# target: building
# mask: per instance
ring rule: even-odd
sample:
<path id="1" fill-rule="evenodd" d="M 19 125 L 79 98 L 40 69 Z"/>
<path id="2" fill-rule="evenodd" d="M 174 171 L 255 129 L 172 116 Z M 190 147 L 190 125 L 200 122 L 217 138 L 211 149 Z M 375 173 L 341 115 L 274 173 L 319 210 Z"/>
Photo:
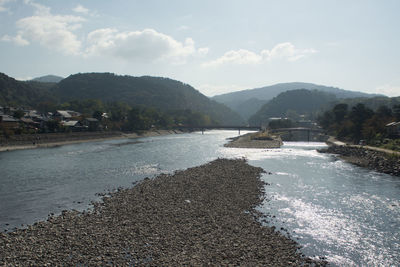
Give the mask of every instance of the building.
<path id="1" fill-rule="evenodd" d="M 386 130 L 390 137 L 391 136 L 400 136 L 400 122 L 392 122 L 386 125 L 385 126 Z"/>
<path id="2" fill-rule="evenodd" d="M 57 110 L 53 116 L 56 119 L 60 121 L 67 121 L 71 119 L 73 117 L 65 110 Z"/>
<path id="3" fill-rule="evenodd" d="M 88 127 L 82 125 L 80 121 L 72 120 L 68 121 L 61 121 L 60 124 L 66 128 L 70 129 L 70 130 L 75 132 L 80 131 L 84 131 L 88 129 Z"/>
<path id="4" fill-rule="evenodd" d="M 19 120 L 14 118 L 14 117 L 7 115 L 0 115 L 0 127 L 4 129 L 18 129 L 19 127 Z"/>
<path id="5" fill-rule="evenodd" d="M 95 131 L 99 130 L 100 126 L 100 123 L 98 119 L 94 118 L 86 118 L 82 121 L 82 125 L 88 127 L 89 130 L 91 131 Z"/>

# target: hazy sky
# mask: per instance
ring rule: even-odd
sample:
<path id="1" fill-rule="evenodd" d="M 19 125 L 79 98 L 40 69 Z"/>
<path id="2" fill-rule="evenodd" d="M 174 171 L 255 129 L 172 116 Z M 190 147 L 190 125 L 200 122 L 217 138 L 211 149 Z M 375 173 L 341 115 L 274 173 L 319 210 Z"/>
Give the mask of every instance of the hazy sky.
<path id="1" fill-rule="evenodd" d="M 0 0 L 0 71 L 19 80 L 51 74 L 66 77 L 77 72 L 108 72 L 138 76 L 146 75 L 169 77 L 189 84 L 208 96 L 243 89 L 255 88 L 282 82 L 309 82 L 365 92 L 382 93 L 391 96 L 400 96 L 400 0 L 334 0 L 278 0 L 274 1 L 264 0 L 229 1 L 215 0 L 144 0 L 140 1 L 106 0 L 55 1 L 45 0 Z"/>

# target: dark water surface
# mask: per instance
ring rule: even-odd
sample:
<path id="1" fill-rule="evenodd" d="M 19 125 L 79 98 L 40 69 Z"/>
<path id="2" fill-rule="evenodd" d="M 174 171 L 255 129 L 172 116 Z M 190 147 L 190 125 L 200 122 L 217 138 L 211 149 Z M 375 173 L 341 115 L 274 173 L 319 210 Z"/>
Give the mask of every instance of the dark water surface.
<path id="1" fill-rule="evenodd" d="M 131 187 L 133 183 L 147 177 L 195 166 L 205 163 L 219 157 L 246 157 L 252 165 L 259 166 L 273 173 L 262 178 L 272 185 L 266 187 L 267 199 L 259 209 L 276 217 L 268 217 L 269 223 L 284 229 L 303 246 L 303 252 L 308 255 L 326 256 L 329 261 L 338 266 L 398 266 L 400 259 L 400 179 L 353 166 L 326 154 L 320 154 L 315 150 L 325 145 L 321 143 L 286 143 L 282 148 L 276 150 L 223 148 L 227 137 L 237 136 L 237 131 L 211 131 L 204 134 L 196 133 L 145 138 L 137 140 L 118 140 L 70 145 L 48 149 L 41 149 L 7 152 L 0 153 L 0 229 L 8 230 L 45 219 L 49 213 L 57 214 L 66 209 L 84 210 L 90 207 L 90 202 L 101 199 L 95 193 L 106 193 L 121 187 Z"/>

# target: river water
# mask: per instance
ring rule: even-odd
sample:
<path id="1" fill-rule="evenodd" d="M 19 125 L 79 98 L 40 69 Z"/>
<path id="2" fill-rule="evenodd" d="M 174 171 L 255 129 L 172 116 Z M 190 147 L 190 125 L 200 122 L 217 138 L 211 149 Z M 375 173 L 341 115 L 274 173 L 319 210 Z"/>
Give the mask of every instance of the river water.
<path id="1" fill-rule="evenodd" d="M 333 155 L 317 153 L 316 149 L 324 147 L 324 143 L 285 143 L 281 149 L 239 149 L 222 147 L 228 137 L 237 136 L 237 131 L 210 131 L 203 134 L 197 133 L 153 137 L 131 140 L 117 140 L 69 145 L 53 148 L 6 152 L 0 153 L 0 229 L 8 230 L 45 219 L 49 213 L 59 214 L 62 210 L 76 209 L 81 210 L 89 208 L 91 202 L 100 200 L 98 193 L 106 193 L 121 187 L 129 187 L 146 177 L 199 165 L 220 157 L 246 157 L 251 165 L 259 166 L 272 174 L 263 174 L 262 179 L 269 183 L 265 188 L 267 198 L 258 209 L 266 214 L 266 224 L 275 226 L 285 234 L 296 240 L 302 247 L 302 252 L 309 256 L 324 256 L 333 266 L 398 266 L 400 259 L 400 178 L 382 174 L 354 166 L 337 159 Z"/>

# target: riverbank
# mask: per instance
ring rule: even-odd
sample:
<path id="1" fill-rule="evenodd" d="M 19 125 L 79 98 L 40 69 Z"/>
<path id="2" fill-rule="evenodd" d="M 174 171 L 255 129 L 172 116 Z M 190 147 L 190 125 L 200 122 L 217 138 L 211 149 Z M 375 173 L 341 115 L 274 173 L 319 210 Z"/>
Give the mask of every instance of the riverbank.
<path id="1" fill-rule="evenodd" d="M 94 266 L 103 265 L 126 266 L 130 265 L 161 266 L 198 266 L 202 265 L 220 266 L 237 265 L 258 266 L 303 266 L 324 264 L 304 257 L 298 251 L 296 243 L 281 234 L 271 227 L 262 226 L 258 220 L 259 215 L 254 208 L 262 202 L 264 183 L 259 179 L 263 169 L 248 165 L 244 160 L 219 159 L 210 163 L 183 171 L 179 171 L 172 175 L 161 175 L 153 179 L 146 179 L 130 189 L 120 190 L 105 198 L 103 203 L 95 203 L 92 212 L 64 212 L 60 215 L 13 232 L 0 234 L 0 266 L 47 266 L 74 265 Z"/>
<path id="2" fill-rule="evenodd" d="M 87 142 L 93 142 L 117 139 L 131 139 L 143 137 L 159 136 L 163 135 L 184 133 L 179 130 L 151 130 L 149 131 L 144 131 L 140 133 L 129 133 L 116 131 L 96 132 L 82 132 L 60 133 L 43 134 L 19 135 L 13 136 L 13 139 L 0 139 L 0 152 L 25 149 L 44 148 Z"/>
<path id="3" fill-rule="evenodd" d="M 386 150 L 386 149 L 377 148 L 366 146 L 351 145 L 347 145 L 344 143 L 333 139 L 326 143 L 330 146 L 326 149 L 322 149 L 318 152 L 325 153 L 329 153 L 338 155 L 342 159 L 346 161 L 361 167 L 368 168 L 380 172 L 396 176 L 400 176 L 400 153 L 395 151 Z"/>
<path id="4" fill-rule="evenodd" d="M 250 133 L 236 137 L 231 140 L 226 144 L 224 145 L 225 147 L 240 148 L 262 148 L 267 149 L 272 148 L 280 148 L 283 144 L 282 140 L 278 137 L 262 136 L 262 132 L 257 132 L 255 133 Z"/>

